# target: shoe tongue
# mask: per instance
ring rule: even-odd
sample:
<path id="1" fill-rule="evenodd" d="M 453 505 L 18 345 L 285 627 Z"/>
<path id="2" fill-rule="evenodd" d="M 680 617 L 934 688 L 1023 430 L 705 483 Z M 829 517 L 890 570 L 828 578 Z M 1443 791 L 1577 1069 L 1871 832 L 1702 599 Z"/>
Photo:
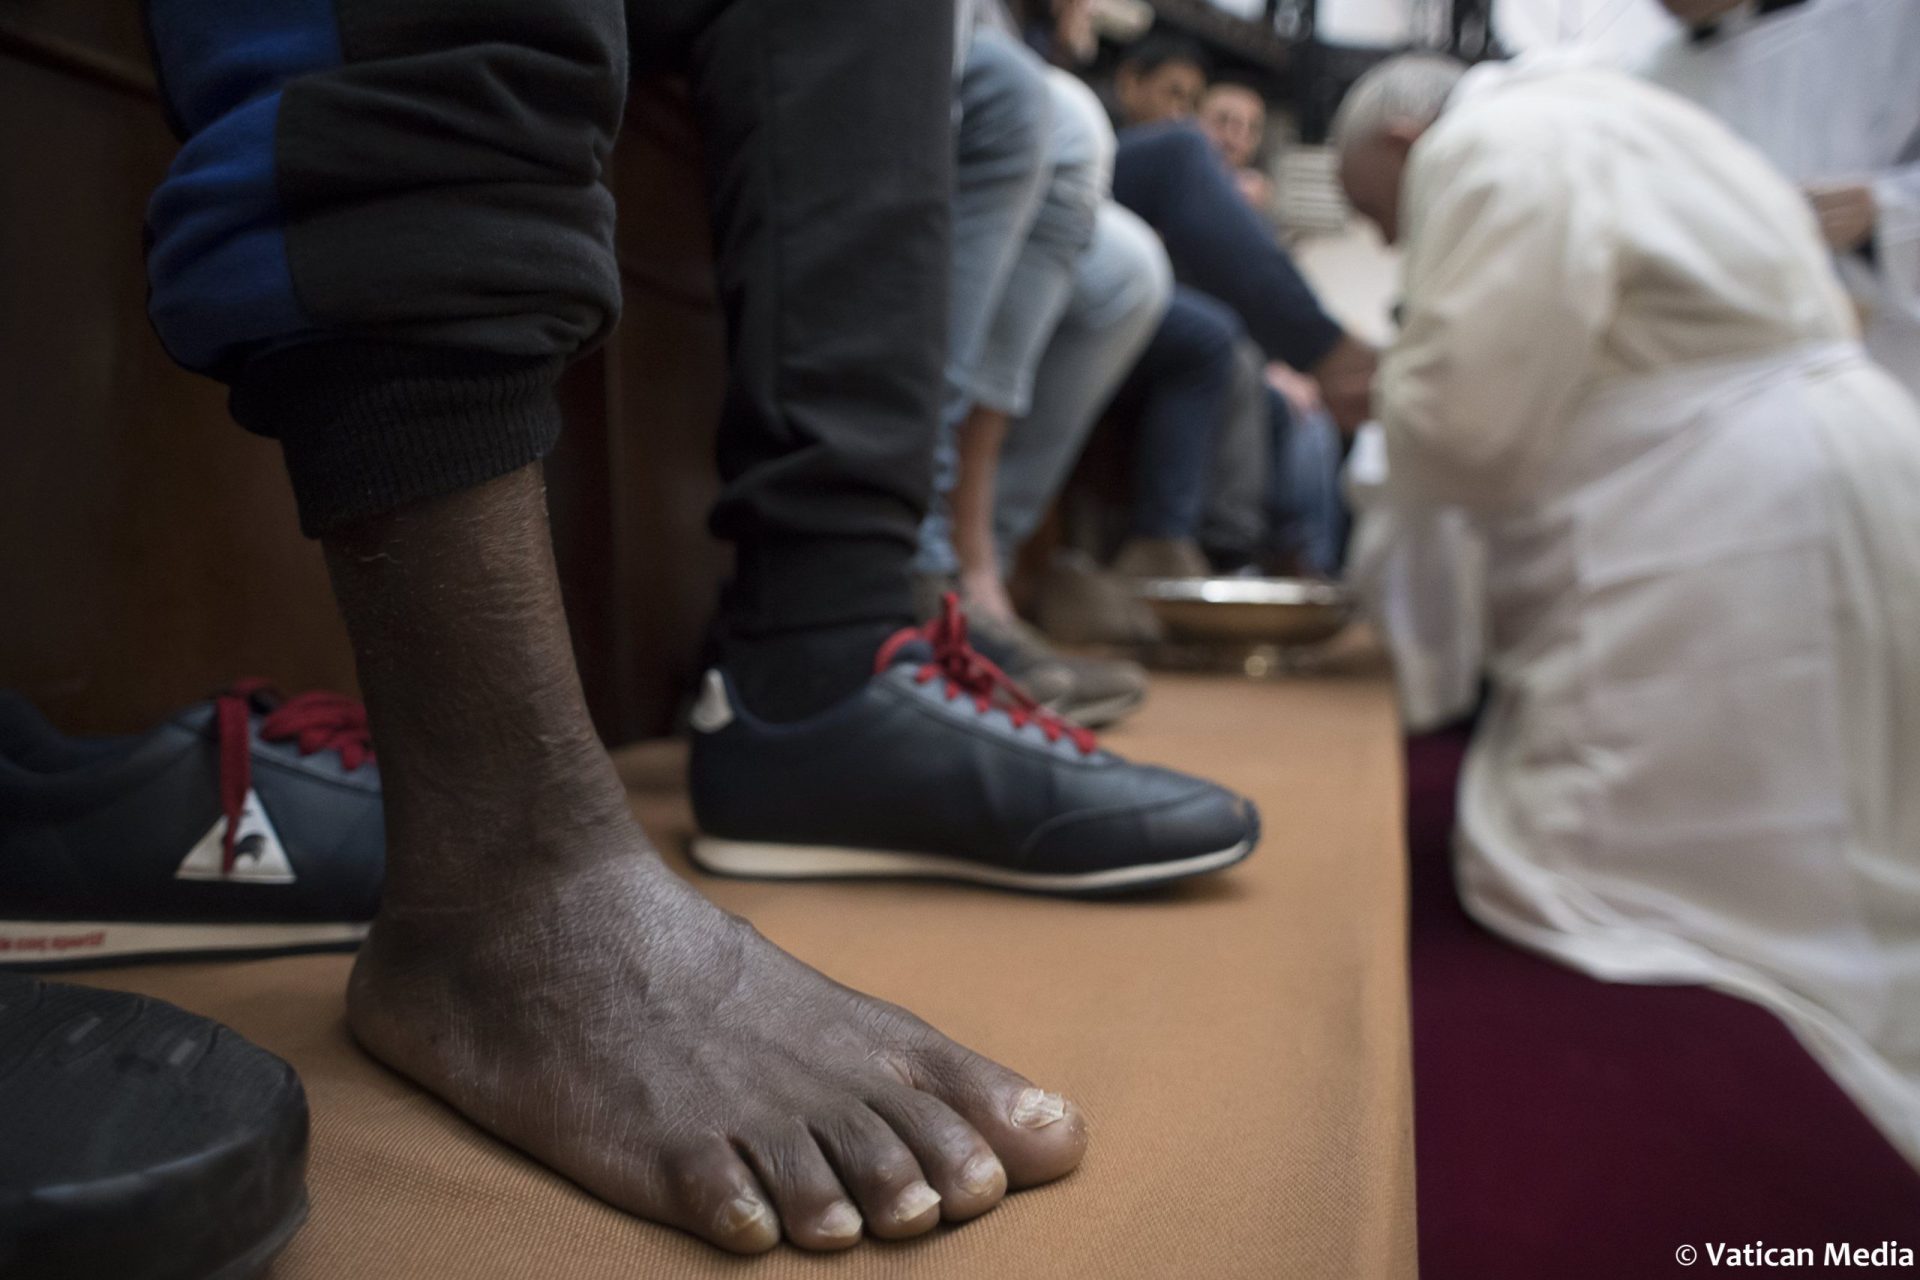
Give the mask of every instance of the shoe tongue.
<path id="1" fill-rule="evenodd" d="M 925 639 L 917 638 L 899 645 L 891 654 L 888 666 L 907 664 L 924 664 L 934 660 L 934 649 Z"/>

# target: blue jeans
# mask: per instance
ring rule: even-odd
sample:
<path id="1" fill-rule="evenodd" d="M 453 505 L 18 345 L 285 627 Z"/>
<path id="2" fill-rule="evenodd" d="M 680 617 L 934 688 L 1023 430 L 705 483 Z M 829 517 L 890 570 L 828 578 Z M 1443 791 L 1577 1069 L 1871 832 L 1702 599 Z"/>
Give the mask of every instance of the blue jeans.
<path id="1" fill-rule="evenodd" d="M 1236 372 L 1236 348 L 1244 332 L 1231 308 L 1183 284 L 1175 287 L 1168 309 L 1126 381 L 1121 397 L 1135 421 L 1132 502 L 1128 533 L 1135 537 L 1195 538 L 1208 500 L 1219 431 L 1225 422 Z"/>
<path id="2" fill-rule="evenodd" d="M 1201 293 L 1178 285 L 1170 309 L 1129 378 L 1123 396 L 1135 418 L 1130 536 L 1196 540 L 1211 549 L 1248 557 L 1271 552 L 1295 558 L 1306 571 L 1333 577 L 1340 567 L 1348 520 L 1339 488 L 1342 448 L 1338 430 L 1324 411 L 1297 420 L 1284 397 L 1265 382 L 1263 359 L 1245 340 L 1232 310 Z"/>
<path id="3" fill-rule="evenodd" d="M 1230 307 L 1269 357 L 1309 372 L 1340 338 L 1343 329 L 1327 315 L 1273 232 L 1241 197 L 1226 163 L 1203 134 L 1187 123 L 1128 128 L 1119 136 L 1113 179 L 1114 198 L 1144 219 L 1162 237 L 1179 281 L 1202 291 Z"/>
<path id="4" fill-rule="evenodd" d="M 1077 264 L 1069 302 L 1035 374 L 1029 414 L 1013 424 L 1002 451 L 994 511 L 996 547 L 1005 571 L 1051 506 L 1071 472 L 1096 421 L 1158 327 L 1174 290 L 1170 266 L 1157 236 L 1135 216 L 1110 201 L 1098 211 L 1094 239 Z"/>
<path id="5" fill-rule="evenodd" d="M 963 67 L 954 213 L 953 291 L 946 402 L 935 450 L 933 499 L 920 531 L 915 571 L 941 575 L 958 571 L 947 499 L 959 477 L 955 431 L 976 404 L 1025 419 L 1017 433 L 1074 432 L 1075 413 L 1050 407 L 1046 414 L 1031 413 L 1038 367 L 1075 295 L 1077 273 L 1092 244 L 1111 175 L 1113 136 L 1097 100 L 1077 79 L 1044 68 L 1026 47 L 994 30 L 982 29 Z"/>
<path id="6" fill-rule="evenodd" d="M 1339 486 L 1344 453 L 1338 428 L 1323 408 L 1303 417 L 1295 415 L 1280 392 L 1268 388 L 1268 418 L 1272 433 L 1271 460 L 1268 473 L 1268 540 L 1270 549 L 1293 557 L 1304 572 L 1330 578 L 1340 575 L 1350 518 Z"/>
<path id="7" fill-rule="evenodd" d="M 959 478 L 955 431 L 975 401 L 974 377 L 992 318 L 1035 218 L 1048 180 L 1052 101 L 1046 70 L 1026 48 L 996 31 L 981 30 L 966 53 L 955 91 L 958 116 L 953 196 L 951 280 L 945 386 L 934 449 L 931 499 L 917 534 L 916 572 L 952 573 L 956 568 L 947 498 Z"/>

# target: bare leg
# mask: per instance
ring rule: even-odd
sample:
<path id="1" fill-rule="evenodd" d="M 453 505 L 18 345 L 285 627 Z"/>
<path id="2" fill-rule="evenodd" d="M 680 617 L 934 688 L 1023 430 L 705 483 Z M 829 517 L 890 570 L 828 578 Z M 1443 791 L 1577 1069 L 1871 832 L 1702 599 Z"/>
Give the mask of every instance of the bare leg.
<path id="1" fill-rule="evenodd" d="M 976 405 L 961 425 L 958 434 L 959 476 L 951 497 L 955 551 L 960 563 L 960 591 L 970 607 L 1003 622 L 1011 622 L 1016 614 L 1002 578 L 994 536 L 995 489 L 1000 454 L 1010 423 L 1006 413 Z"/>
<path id="2" fill-rule="evenodd" d="M 325 539 L 330 572 L 354 642 L 381 755 L 388 804 L 389 872 L 386 899 L 349 986 L 349 1023 L 368 1051 L 446 1100 L 476 1122 L 614 1204 L 741 1252 L 769 1249 L 783 1236 L 806 1248 L 845 1248 L 861 1235 L 906 1236 L 987 1211 L 1007 1190 L 1062 1176 L 1080 1161 L 1086 1132 L 1072 1105 L 943 1037 L 907 1012 L 835 984 L 765 941 L 745 922 L 715 908 L 667 870 L 650 848 L 586 716 L 561 611 L 537 466 L 484 485 L 358 524 Z"/>

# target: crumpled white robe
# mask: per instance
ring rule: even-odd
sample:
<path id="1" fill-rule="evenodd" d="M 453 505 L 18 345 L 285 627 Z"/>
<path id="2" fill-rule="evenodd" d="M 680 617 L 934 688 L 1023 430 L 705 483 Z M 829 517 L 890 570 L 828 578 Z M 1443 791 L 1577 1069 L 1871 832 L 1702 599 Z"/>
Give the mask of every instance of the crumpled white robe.
<path id="1" fill-rule="evenodd" d="M 1356 436 L 1341 478 L 1354 523 L 1343 576 L 1389 653 L 1402 724 L 1411 734 L 1431 731 L 1467 716 L 1478 702 L 1487 647 L 1484 592 L 1485 550 L 1468 512 L 1456 506 L 1430 506 L 1407 500 L 1395 492 L 1388 469 L 1384 435 L 1378 423 L 1367 423 Z"/>
<path id="2" fill-rule="evenodd" d="M 1706 107 L 1754 145 L 1794 182 L 1862 182 L 1872 187 L 1879 210 L 1873 261 L 1848 253 L 1835 259 L 1841 275 L 1866 315 L 1865 340 L 1870 355 L 1920 395 L 1920 4 L 1912 0 L 1810 0 L 1769 15 L 1735 14 L 1709 39 L 1697 43 L 1680 32 L 1647 55 L 1639 69 L 1650 79 Z"/>
<path id="3" fill-rule="evenodd" d="M 1487 67 L 1472 73 L 1412 153 L 1403 194 L 1405 324 L 1375 386 L 1393 484 L 1418 501 L 1466 507 L 1486 541 L 1491 699 L 1464 768 L 1457 846 L 1462 899 L 1489 928 L 1605 979 L 1704 982 L 1773 1008 L 1903 1152 L 1920 1163 L 1920 411 L 1895 381 L 1865 359 L 1805 202 L 1762 158 L 1693 106 L 1611 71 Z"/>

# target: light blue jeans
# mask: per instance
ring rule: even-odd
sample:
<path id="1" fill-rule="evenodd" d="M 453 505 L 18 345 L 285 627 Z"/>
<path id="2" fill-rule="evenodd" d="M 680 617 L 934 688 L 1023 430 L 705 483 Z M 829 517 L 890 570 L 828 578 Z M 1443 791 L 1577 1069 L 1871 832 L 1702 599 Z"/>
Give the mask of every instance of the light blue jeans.
<path id="1" fill-rule="evenodd" d="M 1002 452 L 994 512 L 996 544 L 1004 572 L 1043 518 L 1069 476 L 1094 425 L 1159 325 L 1173 294 L 1172 267 L 1157 235 L 1136 215 L 1109 200 L 1097 213 L 1094 239 L 1077 264 L 1068 305 L 1044 353 L 1034 379 L 1031 405 L 1027 416 L 1013 424 Z"/>
<path id="2" fill-rule="evenodd" d="M 962 68 L 954 212 L 954 268 L 946 403 L 935 452 L 933 501 L 922 527 L 915 570 L 931 575 L 957 572 L 948 498 L 957 480 L 956 428 L 976 404 L 999 410 L 1015 419 L 1001 461 L 995 523 L 1006 555 L 1008 530 L 1023 530 L 1011 545 L 1029 535 L 1070 468 L 1098 412 L 1144 340 L 1138 313 L 1163 309 L 1171 271 L 1152 233 L 1108 200 L 1114 142 L 1104 111 L 1088 89 L 1071 76 L 1045 68 L 1023 45 L 995 31 L 981 30 Z M 1044 120 L 1046 138 L 1036 160 L 1031 125 Z M 1046 103 L 1035 106 L 1036 82 Z"/>

